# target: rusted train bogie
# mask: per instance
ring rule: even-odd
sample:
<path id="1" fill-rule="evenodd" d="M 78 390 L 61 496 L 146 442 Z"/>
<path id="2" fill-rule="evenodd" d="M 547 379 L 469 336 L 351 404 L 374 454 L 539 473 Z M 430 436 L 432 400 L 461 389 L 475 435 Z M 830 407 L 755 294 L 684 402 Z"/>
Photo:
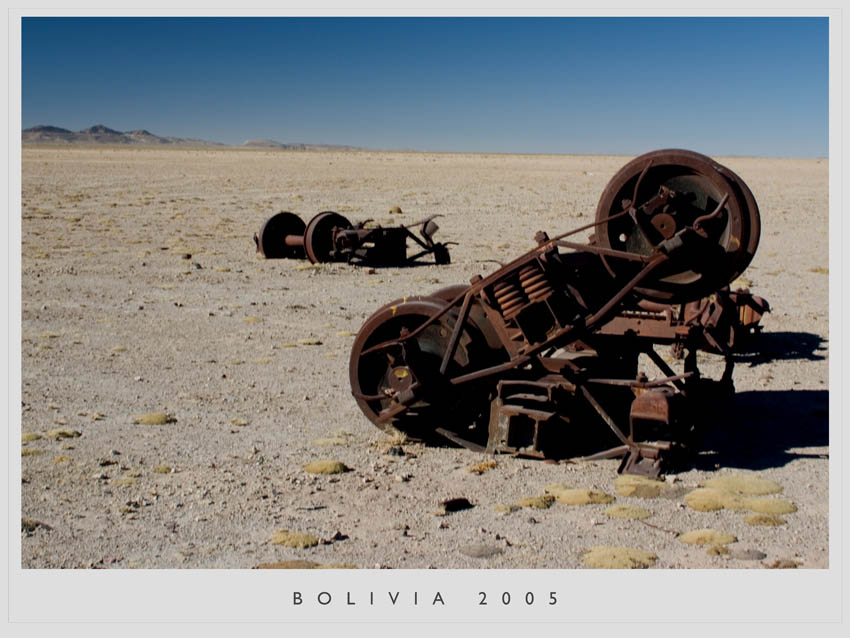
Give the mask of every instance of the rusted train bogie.
<path id="1" fill-rule="evenodd" d="M 350 366 L 352 393 L 368 418 L 381 428 L 395 428 L 423 441 L 441 437 L 476 450 L 544 457 L 624 457 L 619 471 L 657 475 L 678 450 L 687 445 L 706 398 L 731 389 L 733 337 L 746 318 L 749 332 L 767 305 L 745 292 L 730 293 L 725 287 L 747 267 L 756 250 L 760 226 L 758 208 L 748 188 L 734 173 L 707 157 L 689 151 L 669 150 L 638 157 L 617 173 L 605 190 L 594 223 L 551 239 L 543 232 L 537 234 L 538 247 L 486 277 L 476 276 L 469 283 L 386 305 L 364 323 L 352 348 Z M 701 377 L 695 361 L 699 349 L 726 354 L 726 371 L 718 383 Z M 655 349 L 659 344 L 682 348 L 685 369 L 677 373 Z M 595 226 L 595 237 L 588 245 L 568 241 L 568 236 Z M 655 365 L 657 377 L 650 379 L 637 369 L 642 354 Z"/>
<path id="2" fill-rule="evenodd" d="M 427 255 L 433 255 L 436 264 L 449 264 L 448 243 L 435 242 L 433 238 L 438 229 L 435 219 L 436 215 L 406 226 L 394 227 L 370 226 L 368 220 L 354 225 L 342 215 L 331 211 L 325 211 L 317 215 L 306 224 L 295 214 L 288 212 L 280 212 L 269 219 L 253 237 L 258 252 L 267 258 L 307 258 L 313 263 L 336 262 L 353 262 L 381 266 L 400 266 L 410 264 Z M 407 256 L 407 240 L 413 240 L 420 252 Z M 411 229 L 418 229 L 418 235 Z"/>

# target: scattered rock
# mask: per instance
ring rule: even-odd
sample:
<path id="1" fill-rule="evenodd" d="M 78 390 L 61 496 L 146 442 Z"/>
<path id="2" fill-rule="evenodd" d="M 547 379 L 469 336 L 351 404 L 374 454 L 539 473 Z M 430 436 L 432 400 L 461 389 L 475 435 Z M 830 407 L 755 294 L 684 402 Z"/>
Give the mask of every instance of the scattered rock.
<path id="1" fill-rule="evenodd" d="M 711 556 L 728 555 L 732 552 L 724 545 L 710 545 L 705 553 Z"/>
<path id="2" fill-rule="evenodd" d="M 70 458 L 67 456 L 58 456 L 53 459 L 53 462 L 58 464 L 61 463 L 69 462 Z"/>
<path id="3" fill-rule="evenodd" d="M 518 505 L 510 505 L 498 504 L 494 506 L 494 510 L 501 513 L 505 514 L 509 514 L 516 511 L 520 510 L 522 508 Z"/>
<path id="4" fill-rule="evenodd" d="M 646 568 L 654 566 L 657 559 L 656 555 L 647 551 L 633 548 L 605 546 L 596 546 L 587 551 L 583 557 L 584 564 L 589 567 L 603 569 L 631 569 Z"/>
<path id="5" fill-rule="evenodd" d="M 651 516 L 652 512 L 643 508 L 621 505 L 616 505 L 608 508 L 603 512 L 608 516 L 627 519 L 643 519 Z"/>
<path id="6" fill-rule="evenodd" d="M 242 320 L 246 323 L 253 324 L 261 323 L 264 322 L 264 319 L 259 317 L 253 316 L 247 316 Z"/>
<path id="7" fill-rule="evenodd" d="M 488 558 L 503 553 L 503 548 L 496 546 L 491 546 L 483 544 L 471 544 L 473 545 L 466 546 L 459 549 L 460 552 L 465 555 L 474 558 Z"/>
<path id="8" fill-rule="evenodd" d="M 405 453 L 402 447 L 398 445 L 394 445 L 396 446 L 391 446 L 381 453 L 384 453 L 391 456 L 404 456 Z"/>
<path id="9" fill-rule="evenodd" d="M 555 498 L 552 494 L 547 494 L 542 496 L 527 497 L 519 500 L 516 504 L 519 507 L 524 507 L 540 509 L 548 509 L 555 502 Z"/>
<path id="10" fill-rule="evenodd" d="M 346 472 L 351 470 L 343 463 L 336 460 L 318 460 L 306 464 L 304 467 L 304 471 L 314 474 L 336 474 Z"/>
<path id="11" fill-rule="evenodd" d="M 31 456 L 35 456 L 43 454 L 44 450 L 23 448 L 21 451 L 21 457 Z"/>
<path id="12" fill-rule="evenodd" d="M 398 206 L 393 206 L 389 208 L 388 214 L 403 214 L 402 209 Z"/>
<path id="13" fill-rule="evenodd" d="M 786 524 L 786 520 L 773 514 L 757 513 L 746 517 L 745 522 L 750 525 L 757 526 L 778 526 Z"/>
<path id="14" fill-rule="evenodd" d="M 23 433 L 21 439 L 21 443 L 26 443 L 42 439 L 42 435 L 35 433 Z"/>
<path id="15" fill-rule="evenodd" d="M 274 532 L 270 543 L 287 547 L 304 549 L 315 546 L 319 544 L 319 539 L 315 536 L 304 533 L 293 532 L 281 529 Z"/>
<path id="16" fill-rule="evenodd" d="M 232 419 L 231 420 L 231 424 L 235 426 L 243 427 L 248 425 L 248 421 L 244 419 L 236 417 Z"/>
<path id="17" fill-rule="evenodd" d="M 322 341 L 318 339 L 299 339 L 298 342 L 299 345 L 311 346 L 315 346 L 322 345 Z"/>
<path id="18" fill-rule="evenodd" d="M 174 469 L 169 466 L 165 465 L 157 465 L 153 470 L 154 473 L 164 474 L 168 474 L 173 473 Z"/>
<path id="19" fill-rule="evenodd" d="M 167 413 L 161 412 L 157 412 L 153 413 L 149 413 L 135 416 L 132 423 L 144 425 L 162 425 L 175 422 L 178 420 Z"/>
<path id="20" fill-rule="evenodd" d="M 462 497 L 457 498 L 453 498 L 442 501 L 438 509 L 434 514 L 438 516 L 442 516 L 447 514 L 472 508 L 473 504 L 467 499 Z"/>
<path id="21" fill-rule="evenodd" d="M 712 529 L 699 529 L 683 533 L 678 537 L 681 542 L 690 544 L 709 545 L 723 545 L 736 542 L 737 538 L 730 534 Z"/>
<path id="22" fill-rule="evenodd" d="M 713 478 L 706 481 L 701 485 L 704 487 L 713 488 L 750 496 L 755 495 L 761 495 L 777 493 L 782 491 L 782 486 L 777 483 L 757 476 L 749 475 L 732 475 Z"/>
<path id="23" fill-rule="evenodd" d="M 473 465 L 468 467 L 467 470 L 468 472 L 480 475 L 498 466 L 495 460 L 488 460 Z"/>

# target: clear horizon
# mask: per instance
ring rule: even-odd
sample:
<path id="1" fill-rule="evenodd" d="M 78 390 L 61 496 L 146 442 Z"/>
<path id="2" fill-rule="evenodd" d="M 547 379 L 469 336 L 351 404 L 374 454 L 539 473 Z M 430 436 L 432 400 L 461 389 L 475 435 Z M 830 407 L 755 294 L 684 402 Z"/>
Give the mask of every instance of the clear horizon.
<path id="1" fill-rule="evenodd" d="M 27 18 L 22 18 L 22 128 L 48 124 L 77 132 L 98 124 L 120 131 L 145 129 L 156 135 L 239 145 L 248 140 L 352 146 L 366 149 L 515 154 L 634 155 L 654 148 L 682 147 L 717 156 L 828 157 L 828 19 L 822 18 Z"/>

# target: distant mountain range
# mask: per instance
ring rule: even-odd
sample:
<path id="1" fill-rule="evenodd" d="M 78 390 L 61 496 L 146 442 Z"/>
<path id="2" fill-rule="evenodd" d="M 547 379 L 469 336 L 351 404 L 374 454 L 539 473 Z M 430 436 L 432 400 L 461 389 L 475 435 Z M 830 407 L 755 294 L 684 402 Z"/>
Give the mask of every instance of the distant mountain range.
<path id="1" fill-rule="evenodd" d="M 22 145 L 86 145 L 137 146 L 216 147 L 222 148 L 226 147 L 260 149 L 311 150 L 359 150 L 355 147 L 334 145 L 295 143 L 283 143 L 272 140 L 248 140 L 240 145 L 230 145 L 202 140 L 159 136 L 142 129 L 125 132 L 114 130 L 99 124 L 77 132 L 51 125 L 41 125 L 22 130 Z"/>
<path id="2" fill-rule="evenodd" d="M 361 150 L 359 147 L 336 145 L 297 143 L 283 143 L 267 139 L 260 140 L 247 140 L 240 146 L 247 148 L 270 149 L 303 150 Z"/>

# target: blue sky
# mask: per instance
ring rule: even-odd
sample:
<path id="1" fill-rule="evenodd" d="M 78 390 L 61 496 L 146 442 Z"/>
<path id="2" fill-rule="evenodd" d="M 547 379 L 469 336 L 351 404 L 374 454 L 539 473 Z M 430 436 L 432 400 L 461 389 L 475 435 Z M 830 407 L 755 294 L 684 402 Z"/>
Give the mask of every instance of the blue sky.
<path id="1" fill-rule="evenodd" d="M 247 139 L 268 138 L 284 142 L 343 144 L 369 148 L 475 152 L 636 154 L 659 147 L 686 147 L 712 155 L 824 157 L 828 154 L 828 20 L 824 18 L 27 18 L 22 19 L 22 126 L 47 124 L 78 130 L 100 123 L 119 130 L 144 128 L 158 134 L 239 144 Z"/>

